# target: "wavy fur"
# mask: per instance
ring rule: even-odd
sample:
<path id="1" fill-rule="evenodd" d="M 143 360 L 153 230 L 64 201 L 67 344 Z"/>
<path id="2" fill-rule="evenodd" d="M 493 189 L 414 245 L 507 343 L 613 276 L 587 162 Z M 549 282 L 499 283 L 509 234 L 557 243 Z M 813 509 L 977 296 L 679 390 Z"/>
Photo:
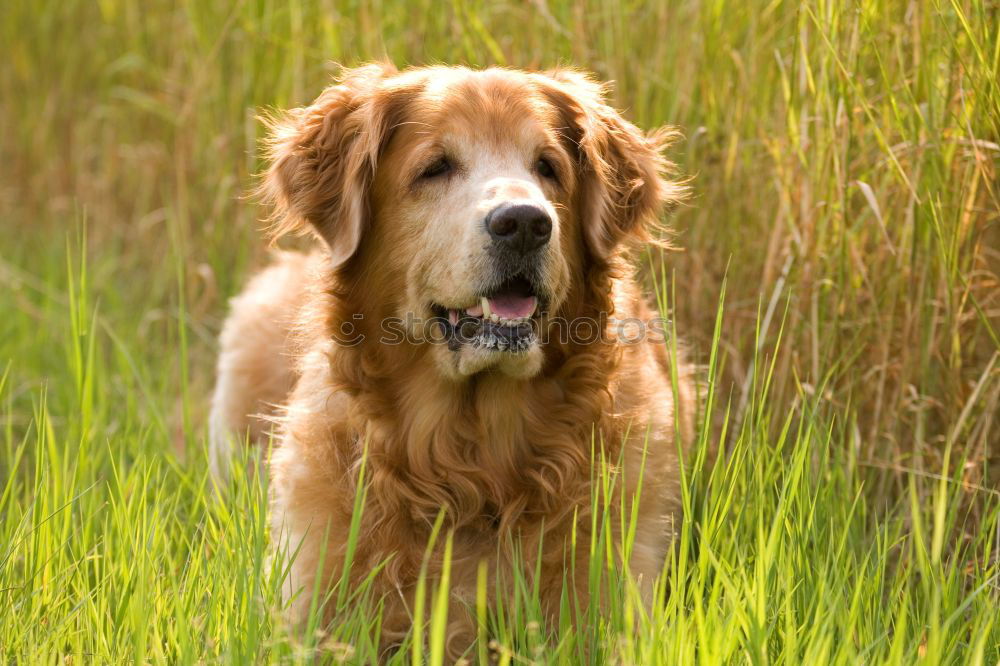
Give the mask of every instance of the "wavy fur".
<path id="1" fill-rule="evenodd" d="M 368 492 L 353 569 L 355 583 L 381 565 L 374 589 L 385 596 L 384 633 L 388 644 L 406 634 L 414 587 L 431 526 L 441 510 L 456 539 L 452 579 L 455 605 L 449 644 L 457 654 L 474 633 L 460 603 L 472 597 L 479 560 L 489 561 L 491 576 L 509 577 L 516 550 L 541 553 L 542 596 L 550 612 L 557 612 L 572 531 L 580 544 L 589 544 L 594 451 L 622 466 L 621 492 L 633 493 L 645 468 L 635 552 L 629 565 L 648 591 L 664 560 L 680 509 L 677 436 L 691 438 L 695 405 L 690 366 L 681 365 L 679 403 L 675 405 L 666 346 L 649 342 L 627 345 L 614 338 L 608 317 L 653 317 L 635 282 L 625 252 L 629 241 L 646 241 L 662 210 L 680 200 L 684 186 L 666 178 L 672 168 L 661 153 L 673 132 L 644 134 L 605 102 L 603 86 L 571 69 L 539 74 L 494 69 L 479 73 L 459 68 L 419 68 L 399 73 L 384 64 L 347 71 L 311 105 L 270 120 L 269 165 L 259 192 L 275 207 L 276 234 L 311 229 L 330 251 L 283 256 L 239 298 L 227 323 L 213 412 L 213 450 L 225 452 L 224 432 L 263 432 L 251 414 L 261 412 L 280 427 L 270 466 L 276 543 L 298 552 L 289 585 L 294 613 L 305 613 L 318 571 L 321 589 L 329 589 L 340 574 L 361 461 L 366 454 Z M 453 242 L 409 231 L 450 201 L 442 194 L 423 207 L 400 202 L 410 158 L 442 107 L 458 133 L 464 116 L 486 125 L 470 135 L 494 134 L 501 156 L 516 123 L 562 144 L 559 156 L 572 169 L 559 188 L 546 190 L 560 216 L 559 257 L 567 269 L 552 278 L 555 308 L 540 320 L 591 318 L 605 329 L 601 340 L 586 342 L 550 341 L 543 345 L 538 370 L 522 377 L 489 370 L 459 379 L 441 371 L 440 351 L 417 339 L 390 346 L 379 342 L 379 321 L 421 304 L 411 298 L 427 271 L 413 269 L 424 243 Z M 239 380 L 281 365 L 296 381 L 281 409 L 238 410 L 258 398 L 257 387 Z M 263 291 L 270 284 L 268 319 L 260 322 L 252 295 Z M 364 342 L 347 346 L 333 342 L 350 325 Z M 293 350 L 283 361 L 274 359 L 276 339 Z M 573 591 L 585 598 L 588 581 L 580 572 Z M 279 277 L 288 287 L 272 288 Z"/>

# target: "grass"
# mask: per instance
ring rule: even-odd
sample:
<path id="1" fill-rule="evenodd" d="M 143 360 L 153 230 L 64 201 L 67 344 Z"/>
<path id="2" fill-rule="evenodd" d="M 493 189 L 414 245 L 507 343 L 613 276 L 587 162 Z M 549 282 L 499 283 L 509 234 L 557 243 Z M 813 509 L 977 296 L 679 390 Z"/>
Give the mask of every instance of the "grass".
<path id="1" fill-rule="evenodd" d="M 6 0 L 0 25 L 0 574 L 0 658 L 12 663 L 362 662 L 372 659 L 379 604 L 359 590 L 336 590 L 337 621 L 322 631 L 294 632 L 275 619 L 284 562 L 267 560 L 266 481 L 239 475 L 220 489 L 207 479 L 204 418 L 218 330 L 227 298 L 264 259 L 256 206 L 242 197 L 257 169 L 258 110 L 307 102 L 329 79 L 331 59 L 349 64 L 386 55 L 400 64 L 440 61 L 536 67 L 575 63 L 616 82 L 615 100 L 639 125 L 676 124 L 687 137 L 673 156 L 693 179 L 694 200 L 673 218 L 682 252 L 649 258 L 647 276 L 706 372 L 706 417 L 685 479 L 687 517 L 675 556 L 659 585 L 662 601 L 647 615 L 627 580 L 611 567 L 607 614 L 581 608 L 582 622 L 542 624 L 529 581 L 518 580 L 519 600 L 502 609 L 477 608 L 487 639 L 474 648 L 502 663 L 608 661 L 627 663 L 997 663 L 1000 658 L 1000 190 L 1000 5 L 991 0 L 745 2 L 676 0 L 589 2 L 368 2 Z M 441 651 L 440 588 L 427 580 L 428 612 L 396 662 L 439 662 Z M 630 517 L 598 491 L 594 499 L 603 525 Z M 590 571 L 608 570 L 609 545 L 595 529 Z M 615 482 L 613 469 L 597 463 L 598 487 Z M 713 447 L 723 452 L 714 467 L 702 460 Z"/>

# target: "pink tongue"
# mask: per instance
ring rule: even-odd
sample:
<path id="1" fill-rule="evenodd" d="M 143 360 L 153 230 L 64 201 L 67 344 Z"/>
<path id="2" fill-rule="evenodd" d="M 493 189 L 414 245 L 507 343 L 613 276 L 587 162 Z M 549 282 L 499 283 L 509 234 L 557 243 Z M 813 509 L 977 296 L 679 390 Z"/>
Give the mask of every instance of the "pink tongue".
<path id="1" fill-rule="evenodd" d="M 535 296 L 522 296 L 506 294 L 487 299 L 488 300 L 491 312 L 498 314 L 501 317 L 507 319 L 515 319 L 527 317 L 533 314 L 536 307 L 537 300 Z"/>

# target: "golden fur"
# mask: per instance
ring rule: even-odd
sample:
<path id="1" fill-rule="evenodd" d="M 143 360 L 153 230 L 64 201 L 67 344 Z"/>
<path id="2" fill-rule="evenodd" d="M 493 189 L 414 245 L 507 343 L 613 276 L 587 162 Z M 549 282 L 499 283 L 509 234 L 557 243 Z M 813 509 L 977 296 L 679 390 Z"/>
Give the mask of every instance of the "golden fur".
<path id="1" fill-rule="evenodd" d="M 677 435 L 687 442 L 693 429 L 694 393 L 689 366 L 678 367 L 680 404 L 675 404 L 669 357 L 663 342 L 624 343 L 616 339 L 607 317 L 653 318 L 622 253 L 629 241 L 647 240 L 662 208 L 678 200 L 682 189 L 662 176 L 669 165 L 660 154 L 670 133 L 645 135 L 606 104 L 601 86 L 574 70 L 532 73 L 501 69 L 419 68 L 398 72 L 384 64 L 348 70 L 311 105 L 270 120 L 269 166 L 261 191 L 274 204 L 277 233 L 313 230 L 327 247 L 309 255 L 284 253 L 235 300 L 224 331 L 212 420 L 214 468 L 224 474 L 230 443 L 248 431 L 259 442 L 272 419 L 280 423 L 269 465 L 276 543 L 298 552 L 287 587 L 295 617 L 307 611 L 317 572 L 326 591 L 341 572 L 362 456 L 366 448 L 368 490 L 352 577 L 358 581 L 383 562 L 374 587 L 385 598 L 384 633 L 388 644 L 408 631 L 413 591 L 431 526 L 443 508 L 446 527 L 454 531 L 453 599 L 449 645 L 454 653 L 466 647 L 474 628 L 462 604 L 473 599 L 478 562 L 487 560 L 491 576 L 504 576 L 513 562 L 512 537 L 521 539 L 521 552 L 534 553 L 543 536 L 540 588 L 548 612 L 557 612 L 566 568 L 569 533 L 575 528 L 584 563 L 589 542 L 593 446 L 603 447 L 606 459 L 623 461 L 621 493 L 634 494 L 644 464 L 638 533 L 629 569 L 647 591 L 664 562 L 680 512 Z M 421 330 L 400 344 L 381 344 L 380 321 L 410 313 L 426 317 L 430 301 L 453 307 L 472 301 L 486 257 L 481 227 L 469 223 L 498 202 L 511 199 L 535 201 L 557 220 L 540 263 L 551 301 L 538 326 L 585 318 L 598 322 L 606 334 L 598 341 L 549 340 L 522 354 L 490 353 L 432 343 Z M 464 157 L 446 184 L 424 185 L 413 177 L 437 147 Z M 550 162 L 558 178 L 542 179 L 528 167 L 539 154 Z M 577 595 L 587 595 L 586 566 L 573 583 Z M 365 336 L 360 344 L 342 345 L 345 330 Z"/>

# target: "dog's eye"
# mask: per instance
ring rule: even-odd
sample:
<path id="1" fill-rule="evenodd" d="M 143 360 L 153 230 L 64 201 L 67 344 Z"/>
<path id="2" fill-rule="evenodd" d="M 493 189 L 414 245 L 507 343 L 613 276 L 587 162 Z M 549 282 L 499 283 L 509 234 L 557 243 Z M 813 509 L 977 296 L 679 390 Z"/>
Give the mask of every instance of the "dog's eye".
<path id="1" fill-rule="evenodd" d="M 549 160 L 545 158 L 540 158 L 536 163 L 536 170 L 540 176 L 547 179 L 556 180 L 556 173 L 554 168 Z"/>
<path id="2" fill-rule="evenodd" d="M 423 170 L 420 177 L 423 179 L 429 179 L 444 175 L 451 171 L 453 167 L 449 161 L 446 158 L 442 157 L 432 163 Z"/>

